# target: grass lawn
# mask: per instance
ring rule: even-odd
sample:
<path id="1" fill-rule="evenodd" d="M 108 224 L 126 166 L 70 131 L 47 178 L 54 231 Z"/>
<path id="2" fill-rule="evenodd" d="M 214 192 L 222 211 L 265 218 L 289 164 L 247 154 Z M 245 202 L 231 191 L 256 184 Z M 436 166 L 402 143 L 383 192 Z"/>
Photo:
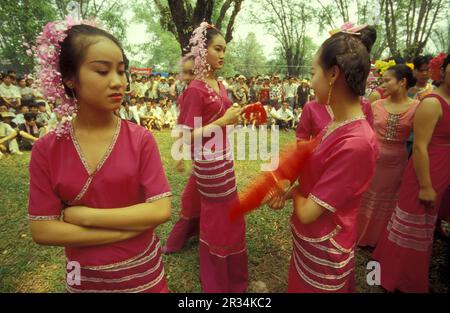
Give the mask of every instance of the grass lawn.
<path id="1" fill-rule="evenodd" d="M 62 248 L 39 246 L 32 241 L 28 227 L 27 214 L 28 180 L 28 166 L 30 154 L 26 153 L 22 156 L 5 156 L 0 162 L 0 292 L 64 292 L 65 259 Z M 284 292 L 287 286 L 287 277 L 291 247 L 291 238 L 289 224 L 291 206 L 289 203 L 284 210 L 274 211 L 264 207 L 247 216 L 247 239 L 249 258 L 250 291 L 261 291 L 254 282 L 265 282 L 268 292 Z M 178 254 L 164 256 L 165 268 L 170 290 L 174 292 L 201 292 L 198 276 L 197 239 L 192 239 L 186 247 Z M 171 221 L 157 228 L 157 232 L 163 244 L 173 225 L 177 220 L 181 194 L 189 174 L 178 174 L 172 168 L 172 160 L 170 153 L 172 141 L 169 130 L 155 133 L 168 179 L 173 193 L 173 212 Z M 449 244 L 438 239 L 435 241 L 430 276 L 431 292 L 449 292 L 450 276 L 444 256 L 449 253 Z M 372 293 L 383 292 L 379 286 L 369 286 L 366 282 L 366 265 L 370 260 L 370 251 L 358 249 L 356 255 L 356 271 L 358 291 Z M 260 161 L 236 161 L 235 165 L 239 189 L 247 186 L 258 173 Z M 292 141 L 295 136 L 293 131 L 280 132 L 280 147 Z"/>

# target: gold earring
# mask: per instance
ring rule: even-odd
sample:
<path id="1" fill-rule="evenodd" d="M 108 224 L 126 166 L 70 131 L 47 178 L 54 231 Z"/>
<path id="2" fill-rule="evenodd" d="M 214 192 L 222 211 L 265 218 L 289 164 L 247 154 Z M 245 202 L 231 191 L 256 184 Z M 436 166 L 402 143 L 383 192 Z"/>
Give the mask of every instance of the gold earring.
<path id="1" fill-rule="evenodd" d="M 330 105 L 331 101 L 331 100 L 333 85 L 334 84 L 330 83 L 330 87 L 328 95 L 327 103 L 325 104 Z"/>

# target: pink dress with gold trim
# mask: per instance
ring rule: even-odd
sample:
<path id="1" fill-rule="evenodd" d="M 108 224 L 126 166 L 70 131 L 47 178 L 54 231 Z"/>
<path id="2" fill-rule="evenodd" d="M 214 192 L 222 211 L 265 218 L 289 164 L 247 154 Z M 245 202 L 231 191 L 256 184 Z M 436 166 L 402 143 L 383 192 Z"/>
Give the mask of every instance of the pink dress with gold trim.
<path id="1" fill-rule="evenodd" d="M 378 151 L 376 139 L 372 129 L 364 117 L 360 117 L 342 123 L 333 130 L 325 129 L 322 133 L 323 137 L 321 142 L 314 152 L 299 180 L 301 191 L 304 197 L 309 198 L 326 209 L 324 213 L 314 222 L 306 225 L 300 223 L 294 212 L 291 221 L 294 247 L 290 266 L 288 292 L 355 292 L 354 276 L 357 214 L 362 195 L 368 187 L 374 172 Z"/>
<path id="2" fill-rule="evenodd" d="M 85 160 L 72 129 L 69 137 L 57 139 L 56 134 L 52 132 L 37 141 L 33 148 L 30 163 L 29 220 L 59 220 L 63 209 L 68 206 L 81 205 L 93 208 L 119 208 L 157 200 L 171 195 L 169 187 L 162 165 L 157 145 L 152 135 L 143 128 L 127 121 L 118 120 L 113 142 L 96 169 L 91 169 Z M 68 292 L 168 292 L 167 288 L 159 241 L 152 228 L 133 238 L 110 244 L 82 247 L 66 247 L 65 252 L 68 262 L 77 261 L 81 266 L 81 285 L 66 285 Z"/>

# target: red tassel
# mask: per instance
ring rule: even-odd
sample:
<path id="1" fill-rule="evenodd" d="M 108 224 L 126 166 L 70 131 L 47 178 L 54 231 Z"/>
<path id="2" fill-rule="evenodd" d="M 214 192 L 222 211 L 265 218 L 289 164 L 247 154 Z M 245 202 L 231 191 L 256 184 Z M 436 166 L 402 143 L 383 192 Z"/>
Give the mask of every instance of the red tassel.
<path id="1" fill-rule="evenodd" d="M 267 122 L 267 114 L 264 108 L 260 102 L 250 104 L 246 105 L 243 113 L 246 120 L 253 122 L 253 120 L 256 120 L 256 125 L 265 125 Z"/>
<path id="2" fill-rule="evenodd" d="M 266 172 L 260 173 L 255 182 L 250 185 L 239 197 L 239 203 L 233 206 L 229 216 L 231 222 L 239 217 L 244 215 L 259 207 L 263 204 L 263 201 L 269 191 L 278 186 L 279 188 L 278 182 L 282 180 L 288 180 L 292 182 L 296 180 L 306 165 L 313 151 L 320 141 L 319 136 L 313 140 L 309 141 L 300 141 L 291 145 L 280 155 L 278 168 L 271 172 Z"/>

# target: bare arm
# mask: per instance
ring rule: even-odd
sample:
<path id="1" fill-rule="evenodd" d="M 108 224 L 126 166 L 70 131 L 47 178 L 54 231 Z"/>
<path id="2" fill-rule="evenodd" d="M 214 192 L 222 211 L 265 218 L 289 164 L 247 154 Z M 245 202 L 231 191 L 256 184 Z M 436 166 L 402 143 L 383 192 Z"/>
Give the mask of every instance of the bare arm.
<path id="1" fill-rule="evenodd" d="M 171 201 L 168 196 L 150 203 L 143 203 L 122 208 L 106 209 L 97 209 L 80 206 L 69 207 L 64 212 L 64 220 L 69 223 L 85 227 L 96 228 L 102 228 L 129 231 L 136 231 L 140 232 L 157 226 L 169 220 L 171 215 Z"/>
<path id="2" fill-rule="evenodd" d="M 24 131 L 19 131 L 19 134 L 24 138 L 32 141 L 36 141 L 39 139 L 35 137 Z"/>
<path id="3" fill-rule="evenodd" d="M 379 92 L 377 91 L 373 91 L 369 96 L 368 98 L 369 102 L 373 103 L 378 100 L 381 99 L 381 96 Z"/>
<path id="4" fill-rule="evenodd" d="M 304 198 L 300 192 L 298 188 L 293 190 L 294 210 L 295 214 L 299 221 L 303 224 L 308 224 L 312 223 L 318 219 L 322 215 L 326 209 L 309 198 Z"/>
<path id="5" fill-rule="evenodd" d="M 127 231 L 113 230 L 90 228 L 74 225 L 58 220 L 52 221 L 29 221 L 30 228 L 33 240 L 38 244 L 45 245 L 71 247 L 82 247 L 108 244 L 121 241 L 132 238 L 140 234 L 140 232 L 134 231 Z"/>
<path id="6" fill-rule="evenodd" d="M 433 99 L 425 99 L 419 106 L 415 114 L 414 123 L 414 139 L 413 154 L 414 166 L 421 188 L 430 187 L 431 185 L 431 179 L 429 167 L 428 145 L 431 139 L 436 124 L 442 113 L 440 105 Z"/>
<path id="7" fill-rule="evenodd" d="M 11 140 L 17 137 L 17 132 L 15 131 L 13 132 L 9 135 L 5 137 L 0 139 L 0 144 L 2 144 L 7 141 Z"/>

